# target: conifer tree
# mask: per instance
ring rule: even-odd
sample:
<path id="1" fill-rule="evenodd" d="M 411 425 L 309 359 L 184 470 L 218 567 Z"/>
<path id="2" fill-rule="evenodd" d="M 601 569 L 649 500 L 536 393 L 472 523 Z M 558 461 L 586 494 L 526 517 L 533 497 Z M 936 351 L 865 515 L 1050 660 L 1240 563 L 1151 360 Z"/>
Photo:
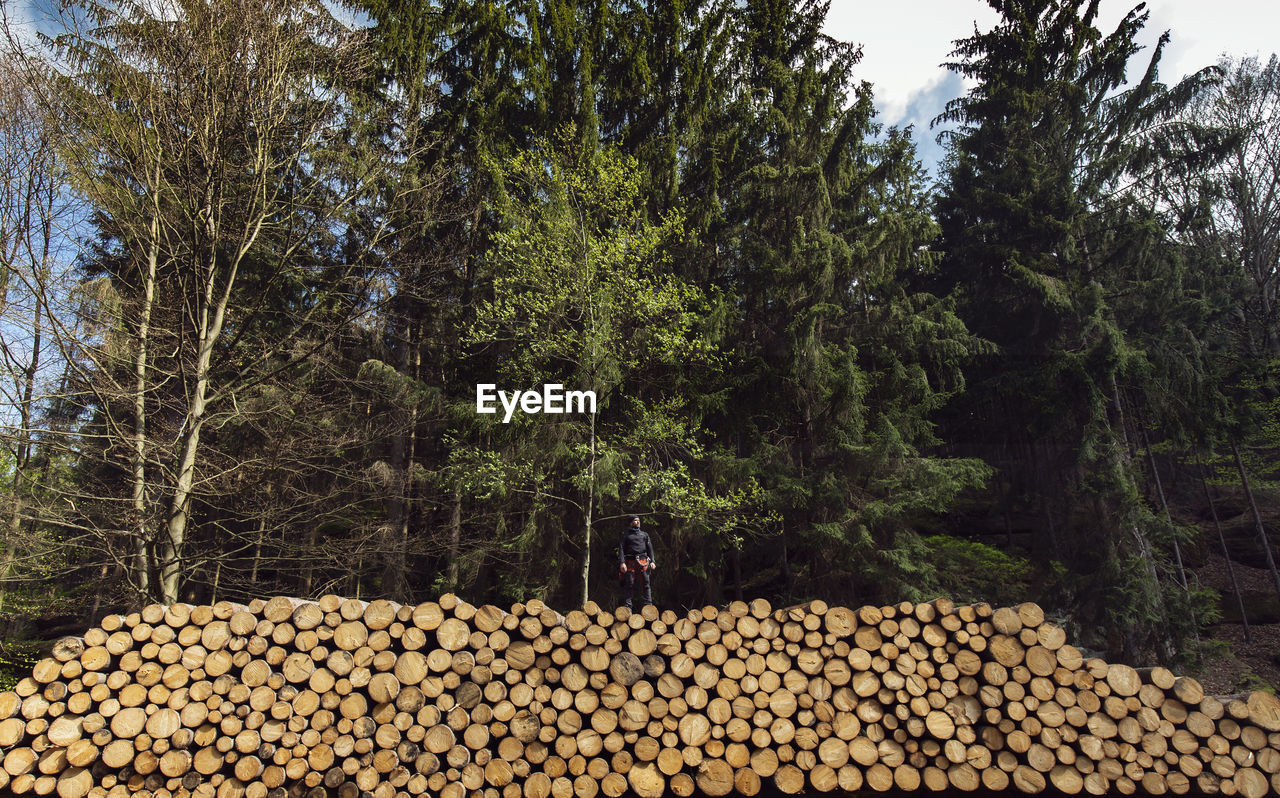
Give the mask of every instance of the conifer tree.
<path id="1" fill-rule="evenodd" d="M 1032 549 L 1041 560 L 1060 560 L 1083 576 L 1075 588 L 1092 613 L 1109 616 L 1115 637 L 1095 642 L 1131 653 L 1154 642 L 1170 656 L 1174 625 L 1188 614 L 1172 611 L 1164 585 L 1168 536 L 1142 502 L 1134 453 L 1139 445 L 1131 406 L 1143 407 L 1143 396 L 1125 398 L 1121 387 L 1146 366 L 1125 329 L 1142 313 L 1120 316 L 1133 264 L 1162 257 L 1163 236 L 1151 235 L 1150 214 L 1136 207 L 1128 183 L 1201 154 L 1203 142 L 1177 135 L 1168 124 L 1213 74 L 1201 72 L 1168 89 L 1157 81 L 1156 71 L 1167 33 L 1134 73 L 1129 70 L 1140 48 L 1135 39 L 1148 17 L 1141 5 L 1131 10 L 1110 34 L 1096 28 L 1099 2 L 1063 5 L 1049 0 L 990 0 L 1003 19 L 993 28 L 957 42 L 951 69 L 978 83 L 967 95 L 952 102 L 939 120 L 960 124 L 952 139 L 944 187 L 935 207 L 942 230 L 943 265 L 932 285 L 957 298 L 965 324 L 997 347 L 996 353 L 969 372 L 969 388 L 946 426 L 954 440 L 999 468 L 1004 515 L 1037 530 Z"/>
<path id="2" fill-rule="evenodd" d="M 723 155 L 715 166 L 718 207 L 710 212 L 701 252 L 684 267 L 706 276 L 733 299 L 727 322 L 736 379 L 728 385 L 723 414 L 711 420 L 733 444 L 739 467 L 762 484 L 772 513 L 764 540 L 753 546 L 752 559 L 780 579 L 777 589 L 793 594 L 857 580 L 859 599 L 871 600 L 929 589 L 912 523 L 948 505 L 958 491 L 982 481 L 981 464 L 931 455 L 927 450 L 937 443 L 929 417 L 961 385 L 958 368 L 979 346 L 943 301 L 908 287 L 908 276 L 926 273 L 934 264 L 926 248 L 935 233 L 924 199 L 922 179 L 908 135 L 876 127 L 870 87 L 855 81 L 859 49 L 822 34 L 826 3 L 746 2 L 731 18 L 734 89 L 706 127 Z"/>

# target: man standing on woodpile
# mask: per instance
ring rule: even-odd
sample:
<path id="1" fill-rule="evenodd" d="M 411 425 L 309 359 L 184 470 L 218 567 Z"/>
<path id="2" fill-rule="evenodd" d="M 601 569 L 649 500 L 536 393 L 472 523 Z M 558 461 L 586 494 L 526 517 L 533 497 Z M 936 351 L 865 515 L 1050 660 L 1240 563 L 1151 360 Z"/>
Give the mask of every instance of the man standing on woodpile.
<path id="1" fill-rule="evenodd" d="M 641 606 L 652 604 L 650 571 L 655 569 L 656 565 L 652 543 L 649 535 L 641 527 L 641 519 L 637 514 L 628 517 L 628 524 L 621 536 L 619 548 L 619 576 L 624 592 L 624 603 L 628 610 L 632 608 L 633 595 L 637 581 L 642 580 L 643 590 L 643 602 Z"/>

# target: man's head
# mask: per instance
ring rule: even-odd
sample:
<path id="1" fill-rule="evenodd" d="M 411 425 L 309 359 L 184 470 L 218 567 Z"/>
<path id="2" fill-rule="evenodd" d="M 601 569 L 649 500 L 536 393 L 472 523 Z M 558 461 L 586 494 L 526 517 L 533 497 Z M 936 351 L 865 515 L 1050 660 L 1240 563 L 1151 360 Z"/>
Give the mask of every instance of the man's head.
<path id="1" fill-rule="evenodd" d="M 628 521 L 628 525 L 633 528 L 640 528 L 640 517 L 637 515 L 630 515 Z"/>

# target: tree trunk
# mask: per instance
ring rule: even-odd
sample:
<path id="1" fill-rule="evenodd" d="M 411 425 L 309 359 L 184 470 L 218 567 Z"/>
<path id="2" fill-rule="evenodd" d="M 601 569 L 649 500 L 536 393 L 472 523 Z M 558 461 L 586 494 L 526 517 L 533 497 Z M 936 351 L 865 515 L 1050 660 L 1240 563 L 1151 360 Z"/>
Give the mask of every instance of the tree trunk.
<path id="1" fill-rule="evenodd" d="M 408 598 L 409 582 L 407 575 L 407 560 L 414 508 L 414 491 L 412 473 L 417 454 L 417 428 L 420 414 L 419 405 L 415 401 L 410 408 L 407 434 L 408 438 L 403 487 L 403 513 L 399 535 L 399 555 L 401 586 L 395 597 L 404 600 Z M 412 360 L 412 375 L 416 382 L 422 377 L 422 359 L 420 347 L 415 343 L 413 347 Z M 421 340 L 421 325 L 414 336 L 415 342 Z"/>
<path id="2" fill-rule="evenodd" d="M 18 545 L 29 480 L 27 472 L 33 453 L 32 425 L 35 390 L 35 378 L 40 366 L 43 335 L 43 320 L 47 307 L 42 290 L 33 290 L 32 335 L 29 359 L 22 371 L 23 379 L 18 408 L 19 419 L 18 442 L 14 456 L 11 495 L 12 502 L 9 523 L 9 534 L 3 544 L 3 561 L 0 565 L 0 613 L 4 607 L 7 583 L 15 558 L 14 547 Z M 52 211 L 42 207 L 42 217 L 39 266 L 32 264 L 36 274 L 35 286 L 47 285 L 50 269 L 49 263 L 53 234 Z M 28 250 L 34 255 L 28 238 Z"/>
<path id="3" fill-rule="evenodd" d="M 131 453 L 132 489 L 132 507 L 134 515 L 134 531 L 135 583 L 140 595 L 146 597 L 151 591 L 150 578 L 151 565 L 148 553 L 148 529 L 146 499 L 146 431 L 147 425 L 146 396 L 148 380 L 148 346 L 158 267 L 158 214 L 151 219 L 150 230 L 151 240 L 147 261 L 147 274 L 143 288 L 143 298 L 136 337 L 137 349 L 134 362 L 133 418 L 134 428 Z"/>
<path id="4" fill-rule="evenodd" d="M 1265 554 L 1266 561 L 1278 594 L 1280 594 L 1280 573 L 1277 569 L 1261 515 L 1252 492 L 1237 444 L 1233 440 L 1231 446 L 1241 479 L 1241 483 L 1251 508 L 1255 521 L 1259 541 Z"/>
<path id="5" fill-rule="evenodd" d="M 515 596 L 523 597 L 530 581 L 530 562 L 529 545 L 518 545 L 518 552 L 516 580 L 514 587 Z M 538 515 L 541 509 L 541 498 L 540 487 L 535 485 L 530 505 L 524 524 L 523 537 L 525 541 L 538 541 Z"/>
<path id="6" fill-rule="evenodd" d="M 1169 509 L 1157 465 L 1147 432 L 1144 427 L 1142 431 L 1143 440 L 1147 453 L 1157 491 L 1166 520 L 1171 529 L 1174 526 Z M 1172 539 L 1180 583 L 1185 592 L 1189 590 L 1184 564 L 1181 554 L 1179 544 L 1176 537 Z"/>
<path id="7" fill-rule="evenodd" d="M 213 351 L 220 337 L 240 261 L 247 250 L 247 243 L 230 266 L 221 293 L 215 297 L 215 280 L 218 270 L 216 253 L 209 253 L 205 269 L 205 287 L 199 302 L 199 333 L 193 387 L 190 395 L 166 526 L 166 536 L 162 539 L 160 549 L 160 601 L 166 605 L 176 602 L 181 579 L 181 564 L 186 541 L 196 464 L 202 430 L 206 417 Z M 214 212 L 207 207 L 210 241 L 216 240 Z"/>
<path id="8" fill-rule="evenodd" d="M 35 374 L 39 367 L 42 331 L 42 306 L 37 296 L 33 319 L 31 359 L 23 371 L 23 386 L 18 408 L 19 440 L 14 459 L 11 486 L 11 503 L 8 534 L 3 542 L 3 560 L 0 564 L 0 614 L 3 610 L 7 594 L 7 584 L 15 558 L 15 548 L 19 544 L 27 481 L 26 470 L 30 462 L 32 448 L 31 429 Z"/>
<path id="9" fill-rule="evenodd" d="M 780 534 L 782 550 L 781 565 L 784 586 L 787 596 L 790 597 L 794 595 L 794 574 L 789 561 L 789 555 L 787 541 L 787 532 L 784 520 L 784 525 Z"/>
<path id="10" fill-rule="evenodd" d="M 585 514 L 583 548 L 583 559 L 581 573 L 581 604 L 585 607 L 589 599 L 589 582 L 591 559 L 591 550 L 595 484 L 596 450 L 595 417 L 594 412 L 589 419 L 590 430 L 589 434 L 590 452 L 589 456 L 587 494 L 585 506 Z"/>
<path id="11" fill-rule="evenodd" d="M 1208 487 L 1204 465 L 1197 452 L 1197 463 L 1203 490 L 1211 515 L 1232 586 L 1233 591 L 1235 592 L 1241 616 L 1246 643 L 1252 643 L 1252 638 L 1243 599 L 1219 519 L 1216 511 L 1216 507 Z"/>
<path id="12" fill-rule="evenodd" d="M 743 600 L 741 562 L 741 549 L 739 545 L 734 545 L 731 552 L 733 576 L 734 580 L 734 598 L 739 601 Z"/>
<path id="13" fill-rule="evenodd" d="M 311 596 L 314 574 L 314 553 L 316 549 L 318 533 L 317 525 L 313 524 L 309 528 L 307 549 L 303 569 L 300 575 L 300 596 Z"/>
<path id="14" fill-rule="evenodd" d="M 252 584 L 257 584 L 262 558 L 262 549 L 265 535 L 266 523 L 266 519 L 265 514 L 260 517 L 258 527 L 256 531 L 254 553 L 249 581 Z"/>
<path id="15" fill-rule="evenodd" d="M 185 548 L 196 462 L 206 408 L 205 400 L 208 383 L 208 357 L 203 346 L 197 378 L 191 405 L 187 415 L 187 430 L 183 436 L 180 456 L 164 535 L 159 544 L 159 600 L 167 606 L 176 602 L 181 581 L 181 562 Z"/>
<path id="16" fill-rule="evenodd" d="M 406 433 L 402 430 L 393 430 L 391 445 L 390 475 L 385 506 L 387 517 L 386 526 L 380 536 L 384 540 L 379 544 L 385 551 L 385 561 L 382 568 L 382 582 L 385 594 L 392 598 L 399 593 L 404 582 L 404 561 L 402 547 L 402 533 L 408 514 L 405 505 L 405 489 L 408 476 Z M 401 416 L 398 411 L 394 416 Z"/>
<path id="17" fill-rule="evenodd" d="M 1150 574 L 1155 593 L 1154 598 L 1161 621 L 1159 645 L 1161 649 L 1158 653 L 1162 661 L 1170 662 L 1175 654 L 1173 640 L 1167 632 L 1170 628 L 1168 608 L 1164 599 L 1160 581 L 1159 570 L 1156 565 L 1154 553 L 1149 541 L 1135 523 L 1130 520 L 1127 524 L 1138 545 L 1138 550 Z M 1115 421 L 1118 426 L 1120 442 L 1124 444 L 1122 459 L 1123 470 L 1135 494 L 1138 493 L 1138 481 L 1134 462 L 1136 458 L 1136 441 L 1127 434 L 1127 419 L 1123 409 L 1122 397 L 1113 372 L 1111 379 L 1112 397 Z"/>
<path id="18" fill-rule="evenodd" d="M 416 404 L 408 397 L 408 406 L 397 409 L 396 415 L 403 424 L 402 428 L 394 430 L 391 445 L 391 466 L 392 480 L 387 505 L 388 524 L 386 548 L 387 556 L 383 567 L 382 594 L 392 598 L 402 597 L 407 590 L 406 557 L 410 511 L 408 498 L 414 446 L 413 436 L 417 417 Z M 413 335 L 403 297 L 408 288 L 401 286 L 401 300 L 395 303 L 399 318 L 396 322 L 395 363 L 396 372 L 403 377 L 417 377 L 411 353 Z"/>
<path id="19" fill-rule="evenodd" d="M 450 525 L 450 533 L 446 571 L 446 581 L 449 592 L 457 592 L 459 588 L 458 558 L 460 549 L 462 517 L 462 495 L 460 490 L 455 488 L 453 495 Z"/>
<path id="20" fill-rule="evenodd" d="M 107 579 L 110 569 L 109 563 L 103 563 L 100 568 L 99 577 L 96 583 L 93 595 L 94 599 L 86 616 L 86 622 L 91 624 L 97 622 L 100 617 L 100 610 L 102 602 L 103 590 L 107 583 Z"/>
<path id="21" fill-rule="evenodd" d="M 1198 650 L 1200 641 L 1197 622 L 1194 607 L 1192 606 L 1188 582 L 1179 544 L 1175 536 L 1171 534 L 1180 583 L 1187 598 L 1188 604 L 1188 612 L 1191 618 L 1194 639 L 1197 645 L 1197 659 L 1199 656 Z M 1173 524 L 1157 465 L 1148 435 L 1144 426 L 1140 427 L 1151 468 L 1153 477 L 1166 521 L 1172 532 Z"/>
<path id="22" fill-rule="evenodd" d="M 215 563 L 215 570 L 214 579 L 211 588 L 211 593 L 210 604 L 216 604 L 218 601 L 218 592 L 220 584 L 220 580 L 222 565 L 221 558 Z"/>

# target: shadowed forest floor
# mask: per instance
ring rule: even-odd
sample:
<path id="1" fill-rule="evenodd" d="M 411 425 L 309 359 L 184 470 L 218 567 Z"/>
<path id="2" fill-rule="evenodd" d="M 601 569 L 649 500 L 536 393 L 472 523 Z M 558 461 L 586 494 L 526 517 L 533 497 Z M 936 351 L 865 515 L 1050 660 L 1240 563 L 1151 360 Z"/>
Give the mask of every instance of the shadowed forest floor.
<path id="1" fill-rule="evenodd" d="M 1211 655 L 1202 674 L 1198 677 L 1209 693 L 1217 695 L 1231 694 L 1248 689 L 1280 689 L 1280 622 L 1260 623 L 1255 621 L 1250 623 L 1251 643 L 1245 640 L 1244 626 L 1240 623 L 1222 622 L 1208 630 L 1214 639 L 1228 645 Z M 1231 592 L 1231 583 L 1225 561 L 1219 553 L 1207 557 L 1205 562 L 1195 570 L 1201 583 L 1221 592 L 1224 605 L 1234 606 L 1235 600 Z M 1274 595 L 1275 588 L 1268 570 L 1232 562 L 1236 578 L 1242 591 Z M 1246 602 L 1246 612 L 1259 609 Z M 1264 614 L 1258 619 L 1274 621 L 1270 616 Z"/>

